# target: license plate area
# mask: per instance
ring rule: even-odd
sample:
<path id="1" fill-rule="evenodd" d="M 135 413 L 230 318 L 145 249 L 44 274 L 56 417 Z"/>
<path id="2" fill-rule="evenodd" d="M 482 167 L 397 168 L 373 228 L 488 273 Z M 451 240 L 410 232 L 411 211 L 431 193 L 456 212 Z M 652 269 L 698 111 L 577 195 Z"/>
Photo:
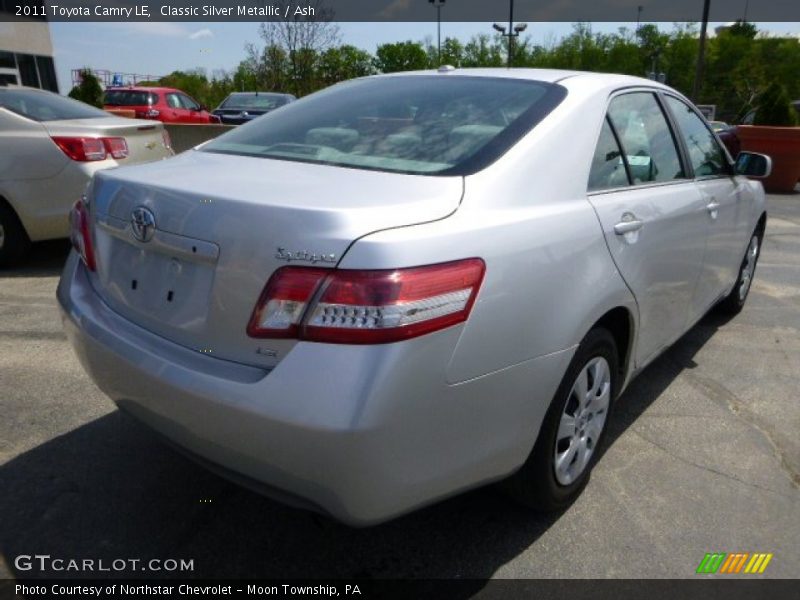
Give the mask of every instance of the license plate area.
<path id="1" fill-rule="evenodd" d="M 133 237 L 129 223 L 107 216 L 97 220 L 96 245 L 98 260 L 98 272 L 107 301 L 118 311 L 164 333 L 175 332 L 200 334 L 205 330 L 209 304 L 219 250 L 216 244 L 157 230 L 149 242 L 139 242 Z"/>

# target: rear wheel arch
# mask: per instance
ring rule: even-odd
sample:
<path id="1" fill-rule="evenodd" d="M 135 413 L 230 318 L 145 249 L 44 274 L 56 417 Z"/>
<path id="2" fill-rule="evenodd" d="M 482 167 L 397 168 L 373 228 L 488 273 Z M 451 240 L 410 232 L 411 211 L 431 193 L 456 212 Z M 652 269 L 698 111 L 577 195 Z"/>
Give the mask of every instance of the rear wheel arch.
<path id="1" fill-rule="evenodd" d="M 4 197 L 0 195 L 0 222 L 3 226 L 3 230 L 2 243 L 0 243 L 0 266 L 6 266 L 13 265 L 19 261 L 29 250 L 31 243 L 29 236 L 21 220 L 11 204 Z"/>
<path id="2" fill-rule="evenodd" d="M 765 210 L 759 218 L 756 226 L 756 230 L 759 234 L 760 239 L 764 240 L 763 239 L 765 233 L 767 218 L 767 214 Z"/>
<path id="3" fill-rule="evenodd" d="M 634 334 L 634 323 L 633 316 L 627 308 L 619 306 L 608 311 L 589 328 L 589 331 L 599 328 L 607 329 L 614 338 L 617 347 L 620 382 L 624 382 L 629 369 L 630 360 L 632 355 L 632 342 Z"/>
<path id="4" fill-rule="evenodd" d="M 22 219 L 12 203 L 8 198 L 7 200 L 7 195 L 4 195 L 0 190 L 0 207 L 4 208 L 11 212 L 16 219 L 27 236 L 28 234 L 27 229 L 26 229 Z"/>

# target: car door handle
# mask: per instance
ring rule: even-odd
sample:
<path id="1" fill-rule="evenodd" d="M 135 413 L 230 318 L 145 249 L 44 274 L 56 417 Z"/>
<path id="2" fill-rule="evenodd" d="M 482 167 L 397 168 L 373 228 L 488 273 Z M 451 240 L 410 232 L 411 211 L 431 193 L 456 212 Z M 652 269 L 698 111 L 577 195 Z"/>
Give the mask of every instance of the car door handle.
<path id="1" fill-rule="evenodd" d="M 639 230 L 643 227 L 644 223 L 643 221 L 635 219 L 630 220 L 625 220 L 621 222 L 614 225 L 614 232 L 618 235 L 623 235 L 634 232 Z"/>
<path id="2" fill-rule="evenodd" d="M 706 206 L 706 208 L 712 218 L 716 219 L 718 214 L 718 210 L 721 206 L 719 202 L 712 200 Z"/>

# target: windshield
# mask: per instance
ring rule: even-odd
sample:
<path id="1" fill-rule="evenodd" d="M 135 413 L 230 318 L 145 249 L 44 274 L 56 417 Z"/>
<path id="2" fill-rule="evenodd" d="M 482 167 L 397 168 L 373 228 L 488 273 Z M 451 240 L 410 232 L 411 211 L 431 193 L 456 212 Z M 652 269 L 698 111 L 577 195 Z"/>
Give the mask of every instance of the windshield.
<path id="1" fill-rule="evenodd" d="M 104 104 L 112 106 L 143 106 L 157 104 L 158 100 L 158 95 L 147 91 L 128 90 L 114 90 L 105 92 L 104 99 Z"/>
<path id="2" fill-rule="evenodd" d="M 261 94 L 257 95 L 245 94 L 233 94 L 226 99 L 219 108 L 228 109 L 246 109 L 271 110 L 284 105 L 288 102 L 288 97 L 281 95 L 277 95 Z"/>
<path id="3" fill-rule="evenodd" d="M 0 89 L 0 106 L 30 119 L 42 122 L 60 120 L 87 119 L 109 117 L 107 113 L 84 103 L 52 93 L 43 91 L 8 89 Z"/>
<path id="4" fill-rule="evenodd" d="M 518 79 L 454 76 L 418 75 L 368 78 L 340 84 L 291 104 L 226 134 L 203 146 L 202 151 L 232 154 L 417 174 L 468 174 L 491 164 L 552 110 L 566 96 L 566 89 L 554 84 Z"/>

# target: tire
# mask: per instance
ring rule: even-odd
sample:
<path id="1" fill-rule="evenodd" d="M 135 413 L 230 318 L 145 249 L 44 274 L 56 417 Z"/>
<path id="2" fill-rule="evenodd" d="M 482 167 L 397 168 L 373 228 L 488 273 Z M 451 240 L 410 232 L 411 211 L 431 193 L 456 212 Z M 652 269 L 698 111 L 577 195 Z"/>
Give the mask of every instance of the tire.
<path id="1" fill-rule="evenodd" d="M 29 238 L 17 216 L 11 208 L 0 198 L 0 267 L 12 266 L 19 262 L 29 251 L 31 243 Z"/>
<path id="2" fill-rule="evenodd" d="M 533 509 L 546 512 L 564 509 L 576 499 L 588 481 L 591 470 L 599 456 L 613 405 L 620 385 L 617 348 L 613 336 L 605 328 L 597 328 L 590 331 L 580 344 L 551 403 L 532 451 L 522 468 L 504 483 L 506 491 L 516 500 Z M 576 392 L 580 381 L 585 375 L 587 379 L 588 397 L 594 392 L 596 402 L 590 401 L 587 407 L 590 411 L 576 420 L 574 416 L 580 412 Z M 570 412 L 576 429 L 567 437 L 563 430 L 568 429 Z M 558 458 L 562 458 L 561 469 L 556 467 Z M 576 448 L 571 458 L 568 454 L 574 446 Z M 587 448 L 588 454 L 581 452 L 581 447 Z M 599 397 L 596 392 L 605 390 Z M 604 376 L 601 369 L 607 369 Z"/>
<path id="3" fill-rule="evenodd" d="M 746 302 L 751 287 L 760 253 L 763 234 L 761 230 L 757 230 L 753 233 L 738 272 L 736 282 L 730 294 L 723 299 L 717 306 L 719 312 L 732 316 L 738 314 L 743 308 Z"/>

